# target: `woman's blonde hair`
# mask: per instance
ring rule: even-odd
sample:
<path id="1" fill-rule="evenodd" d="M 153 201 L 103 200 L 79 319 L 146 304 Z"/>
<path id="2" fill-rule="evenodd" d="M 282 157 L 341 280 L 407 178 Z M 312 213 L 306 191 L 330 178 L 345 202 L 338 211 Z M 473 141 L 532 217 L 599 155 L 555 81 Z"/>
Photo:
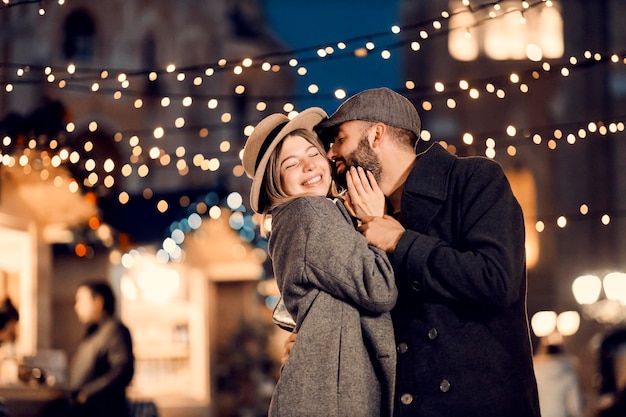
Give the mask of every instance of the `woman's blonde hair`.
<path id="1" fill-rule="evenodd" d="M 261 225 L 261 229 L 262 235 L 266 236 L 270 233 L 265 227 L 266 220 L 271 218 L 271 211 L 275 208 L 298 197 L 298 196 L 288 196 L 282 185 L 281 178 L 280 167 L 278 159 L 283 144 L 286 138 L 294 136 L 300 136 L 316 147 L 320 154 L 325 156 L 326 152 L 323 144 L 315 133 L 305 129 L 298 129 L 291 132 L 284 137 L 276 147 L 270 156 L 267 164 L 263 180 L 259 197 L 259 201 L 264 203 L 259 205 L 265 207 L 262 214 L 263 218 Z M 333 179 L 327 195 L 328 197 L 339 197 L 340 195 Z"/>

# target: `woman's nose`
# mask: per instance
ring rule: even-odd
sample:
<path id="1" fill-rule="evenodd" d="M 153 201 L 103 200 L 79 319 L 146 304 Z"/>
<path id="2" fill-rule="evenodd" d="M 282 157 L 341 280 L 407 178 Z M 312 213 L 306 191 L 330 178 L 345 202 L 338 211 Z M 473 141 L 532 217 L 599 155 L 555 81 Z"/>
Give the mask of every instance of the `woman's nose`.
<path id="1" fill-rule="evenodd" d="M 304 170 L 307 171 L 308 171 L 312 170 L 315 166 L 315 162 L 311 159 L 306 159 L 303 163 L 302 165 Z"/>

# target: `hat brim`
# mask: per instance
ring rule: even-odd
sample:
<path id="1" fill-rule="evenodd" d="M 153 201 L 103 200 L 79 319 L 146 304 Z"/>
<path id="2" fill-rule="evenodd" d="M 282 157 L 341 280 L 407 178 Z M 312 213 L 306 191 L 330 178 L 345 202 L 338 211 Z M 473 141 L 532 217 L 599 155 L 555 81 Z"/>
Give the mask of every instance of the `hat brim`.
<path id="1" fill-rule="evenodd" d="M 252 184 L 250 194 L 250 200 L 251 208 L 256 212 L 262 212 L 266 207 L 260 207 L 259 201 L 263 182 L 268 162 L 271 155 L 279 143 L 290 133 L 299 129 L 305 129 L 314 133 L 313 127 L 319 123 L 327 117 L 326 111 L 318 107 L 312 107 L 301 112 L 291 120 L 281 114 L 275 114 L 269 116 L 258 124 L 249 138 L 244 149 L 244 168 L 247 174 L 252 177 Z M 286 121 L 286 123 L 272 139 L 267 136 L 276 128 Z M 252 145 L 256 150 L 246 156 L 246 147 Z M 258 154 L 263 145 L 265 149 L 257 164 Z M 265 140 L 272 140 L 269 144 L 264 145 Z"/>

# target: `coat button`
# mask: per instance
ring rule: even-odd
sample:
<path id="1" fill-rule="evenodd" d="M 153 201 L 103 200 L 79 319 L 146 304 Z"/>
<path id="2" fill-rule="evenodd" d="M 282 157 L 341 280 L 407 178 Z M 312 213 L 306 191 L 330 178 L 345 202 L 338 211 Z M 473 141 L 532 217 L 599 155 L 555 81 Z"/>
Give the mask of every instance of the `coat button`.
<path id="1" fill-rule="evenodd" d="M 438 334 L 438 332 L 436 328 L 431 328 L 428 332 L 428 338 L 431 340 L 433 340 L 437 338 Z"/>
<path id="2" fill-rule="evenodd" d="M 413 291 L 418 292 L 420 292 L 422 288 L 421 283 L 418 281 L 412 281 L 411 287 Z"/>
<path id="3" fill-rule="evenodd" d="M 397 347 L 397 349 L 398 353 L 402 354 L 408 351 L 408 346 L 406 343 L 402 342 Z"/>
<path id="4" fill-rule="evenodd" d="M 400 400 L 403 405 L 408 405 L 412 403 L 413 401 L 413 397 L 412 395 L 408 393 L 403 393 L 400 399 Z"/>
<path id="5" fill-rule="evenodd" d="M 443 379 L 440 383 L 439 387 L 440 391 L 445 393 L 446 392 L 450 390 L 451 385 L 449 381 L 445 379 Z"/>

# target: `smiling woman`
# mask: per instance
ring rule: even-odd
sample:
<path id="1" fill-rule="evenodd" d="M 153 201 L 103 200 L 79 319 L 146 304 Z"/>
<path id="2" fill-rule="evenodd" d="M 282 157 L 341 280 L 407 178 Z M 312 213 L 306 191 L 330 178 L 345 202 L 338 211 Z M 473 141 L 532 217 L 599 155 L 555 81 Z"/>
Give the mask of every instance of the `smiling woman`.
<path id="1" fill-rule="evenodd" d="M 246 143 L 242 160 L 245 171 L 252 181 L 250 206 L 257 212 L 273 219 L 269 245 L 276 281 L 287 313 L 293 320 L 293 330 L 298 336 L 284 364 L 269 407 L 269 417 L 289 415 L 296 409 L 300 415 L 313 416 L 343 415 L 386 416 L 392 415 L 392 401 L 395 376 L 395 347 L 390 312 L 396 301 L 397 291 L 390 262 L 384 252 L 368 245 L 365 239 L 355 228 L 342 199 L 336 192 L 331 176 L 330 164 L 321 141 L 312 129 L 328 115 L 320 108 L 313 107 L 303 111 L 291 119 L 281 114 L 270 115 L 258 123 Z M 281 329 L 285 322 L 274 319 Z"/>
<path id="2" fill-rule="evenodd" d="M 280 174 L 282 178 L 281 183 L 287 195 L 309 195 L 326 196 L 331 186 L 331 178 L 330 167 L 324 153 L 306 138 L 307 133 L 304 130 L 300 132 L 296 130 L 284 139 L 278 153 L 278 163 Z"/>

